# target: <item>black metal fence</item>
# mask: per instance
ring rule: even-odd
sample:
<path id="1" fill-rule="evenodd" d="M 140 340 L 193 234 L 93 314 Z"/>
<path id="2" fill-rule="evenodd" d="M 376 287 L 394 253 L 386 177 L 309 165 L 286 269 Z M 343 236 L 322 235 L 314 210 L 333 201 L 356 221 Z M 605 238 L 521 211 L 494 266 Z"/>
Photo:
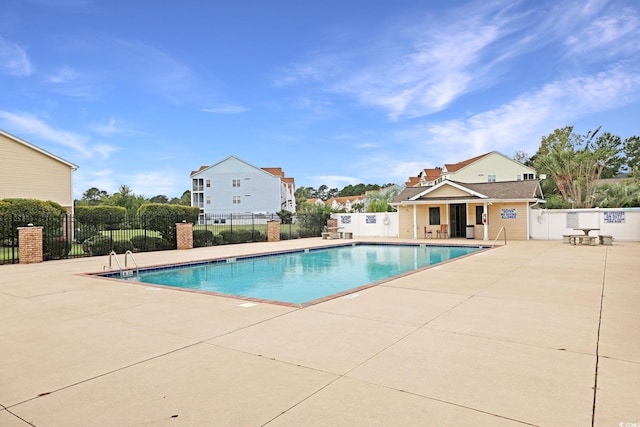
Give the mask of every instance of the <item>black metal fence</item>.
<path id="1" fill-rule="evenodd" d="M 164 218 L 140 216 L 91 218 L 82 222 L 69 215 L 43 217 L 11 215 L 0 216 L 0 264 L 19 263 L 19 237 L 18 228 L 31 225 L 43 227 L 43 254 L 44 260 L 106 255 L 112 251 L 123 253 L 127 251 L 141 252 L 176 249 L 176 223 L 181 222 L 180 217 Z M 267 225 L 269 221 L 281 221 L 277 215 L 254 214 L 234 215 L 213 215 L 201 216 L 193 227 L 194 247 L 199 247 L 225 244 L 267 241 Z M 280 239 L 283 240 L 320 235 L 316 230 L 308 228 L 309 218 L 293 217 L 288 223 L 280 225 Z M 304 228 L 299 227 L 301 222 Z"/>

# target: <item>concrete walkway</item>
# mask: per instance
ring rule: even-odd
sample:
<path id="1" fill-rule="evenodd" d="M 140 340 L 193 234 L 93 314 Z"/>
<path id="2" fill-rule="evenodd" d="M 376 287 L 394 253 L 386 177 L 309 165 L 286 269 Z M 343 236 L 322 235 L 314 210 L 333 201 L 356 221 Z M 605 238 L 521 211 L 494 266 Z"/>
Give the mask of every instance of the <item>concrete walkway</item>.
<path id="1" fill-rule="evenodd" d="M 303 309 L 262 303 L 246 308 L 243 300 L 116 282 L 77 274 L 102 270 L 106 257 L 45 262 L 41 264 L 0 266 L 0 426 L 447 426 L 603 426 L 640 425 L 640 243 L 617 242 L 612 246 L 573 246 L 547 241 L 516 242 L 391 281 L 372 288 Z M 135 255 L 142 266 L 323 245 L 327 240 L 306 239 L 294 241 L 249 244 Z"/>

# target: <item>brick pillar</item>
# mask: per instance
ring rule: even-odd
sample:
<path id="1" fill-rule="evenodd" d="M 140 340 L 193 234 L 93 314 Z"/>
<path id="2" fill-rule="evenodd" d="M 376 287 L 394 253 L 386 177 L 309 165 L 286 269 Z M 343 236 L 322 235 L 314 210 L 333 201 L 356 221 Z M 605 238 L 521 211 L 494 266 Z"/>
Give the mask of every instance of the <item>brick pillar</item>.
<path id="1" fill-rule="evenodd" d="M 176 227 L 177 249 L 193 249 L 193 224 L 189 223 L 177 223 Z"/>
<path id="2" fill-rule="evenodd" d="M 268 229 L 267 230 L 267 234 L 268 242 L 275 242 L 280 241 L 280 222 L 276 220 L 272 220 L 267 222 Z"/>
<path id="3" fill-rule="evenodd" d="M 19 259 L 21 264 L 38 263 L 43 261 L 43 227 L 18 227 L 19 239 Z"/>
<path id="4" fill-rule="evenodd" d="M 330 231 L 337 231 L 338 224 L 338 220 L 336 219 L 328 219 L 327 222 L 327 226 Z"/>

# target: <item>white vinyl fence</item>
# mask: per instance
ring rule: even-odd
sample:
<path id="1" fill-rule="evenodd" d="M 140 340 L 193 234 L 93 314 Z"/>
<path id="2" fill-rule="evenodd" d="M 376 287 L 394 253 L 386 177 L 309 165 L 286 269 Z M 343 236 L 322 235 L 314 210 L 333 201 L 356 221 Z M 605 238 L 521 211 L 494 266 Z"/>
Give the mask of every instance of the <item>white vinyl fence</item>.
<path id="1" fill-rule="evenodd" d="M 350 213 L 332 214 L 331 217 L 338 220 L 339 232 L 352 232 L 354 237 L 399 237 L 399 224 L 397 212 L 384 212 L 382 213 Z"/>
<path id="2" fill-rule="evenodd" d="M 640 241 L 640 208 L 609 208 L 603 209 L 595 208 L 590 209 L 549 210 L 545 209 L 530 209 L 529 231 L 530 239 L 547 240 L 561 240 L 563 235 L 570 234 L 576 234 L 575 228 L 600 228 L 591 234 L 595 235 L 611 235 L 617 241 Z M 399 237 L 399 220 L 397 212 L 388 212 L 386 213 L 356 213 L 332 214 L 332 218 L 338 219 L 339 232 L 352 232 L 354 237 Z"/>
<path id="3" fill-rule="evenodd" d="M 561 239 L 564 234 L 576 234 L 575 228 L 599 228 L 590 234 L 595 235 L 611 235 L 615 240 L 624 241 L 640 241 L 640 208 L 594 208 L 590 209 L 570 209 L 566 210 L 530 209 L 530 239 L 553 240 Z"/>

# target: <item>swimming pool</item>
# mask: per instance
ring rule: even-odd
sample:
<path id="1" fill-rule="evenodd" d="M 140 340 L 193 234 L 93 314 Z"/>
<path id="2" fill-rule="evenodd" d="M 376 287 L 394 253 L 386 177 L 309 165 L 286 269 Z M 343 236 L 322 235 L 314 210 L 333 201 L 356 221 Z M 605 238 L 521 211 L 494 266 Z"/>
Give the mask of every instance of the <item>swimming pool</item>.
<path id="1" fill-rule="evenodd" d="M 296 305 L 307 305 L 373 285 L 384 280 L 479 251 L 483 247 L 455 246 L 440 246 L 405 244 L 354 244 L 333 247 L 308 249 L 275 254 L 239 257 L 186 264 L 143 269 L 137 274 L 127 271 L 131 276 L 122 279 L 151 284 Z M 120 272 L 110 272 L 99 276 L 120 278 Z"/>

